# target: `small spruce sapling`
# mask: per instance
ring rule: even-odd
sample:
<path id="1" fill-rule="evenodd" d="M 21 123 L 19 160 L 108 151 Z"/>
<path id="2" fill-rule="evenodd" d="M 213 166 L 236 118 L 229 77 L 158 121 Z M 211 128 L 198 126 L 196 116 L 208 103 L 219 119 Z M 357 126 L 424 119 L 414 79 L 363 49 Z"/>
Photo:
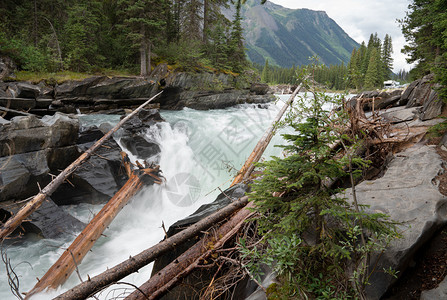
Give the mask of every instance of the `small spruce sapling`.
<path id="1" fill-rule="evenodd" d="M 326 299 L 364 299 L 364 290 L 372 270 L 368 270 L 368 260 L 370 253 L 384 250 L 392 238 L 396 237 L 396 230 L 393 222 L 389 221 L 386 215 L 366 212 L 365 207 L 349 201 L 340 195 L 341 189 L 332 189 L 328 183 L 338 178 L 350 178 L 352 183 L 368 162 L 356 156 L 354 150 L 358 145 L 356 138 L 349 135 L 348 117 L 343 107 L 343 99 L 341 95 L 330 96 L 324 93 L 313 92 L 299 97 L 283 123 L 292 127 L 296 133 L 283 135 L 288 144 L 282 147 L 286 153 L 285 158 L 272 157 L 272 160 L 257 165 L 263 172 L 262 176 L 253 183 L 250 198 L 255 204 L 255 209 L 258 213 L 257 223 L 264 242 L 264 248 L 251 248 L 240 245 L 242 256 L 246 258 L 252 256 L 254 261 L 247 264 L 254 267 L 252 273 L 256 274 L 255 265 L 259 263 L 270 265 L 279 277 L 280 281 L 273 290 L 269 289 L 272 297 L 290 297 Z M 336 143 L 344 145 L 338 148 L 330 147 Z"/>

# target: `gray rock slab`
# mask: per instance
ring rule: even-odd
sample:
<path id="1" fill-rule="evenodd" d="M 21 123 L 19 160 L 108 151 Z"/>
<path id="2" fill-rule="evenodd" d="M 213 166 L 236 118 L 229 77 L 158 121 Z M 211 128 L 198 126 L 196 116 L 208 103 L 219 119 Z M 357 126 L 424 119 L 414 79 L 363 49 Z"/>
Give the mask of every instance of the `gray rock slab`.
<path id="1" fill-rule="evenodd" d="M 438 228 L 447 222 L 447 198 L 438 192 L 438 184 L 435 179 L 437 175 L 444 171 L 442 166 L 443 162 L 433 146 L 426 146 L 416 145 L 396 155 L 390 163 L 388 169 L 383 177 L 373 181 L 365 181 L 356 186 L 356 192 L 359 203 L 369 205 L 371 211 L 388 214 L 391 219 L 400 223 L 399 228 L 404 238 L 393 241 L 386 251 L 380 256 L 372 257 L 371 266 L 377 264 L 375 273 L 370 278 L 371 285 L 367 287 L 367 293 L 368 299 L 380 299 L 395 279 L 380 270 L 391 267 L 401 273 L 405 270 L 415 252 L 429 239 Z M 352 200 L 352 190 L 348 188 L 345 192 L 348 198 Z"/>
<path id="2" fill-rule="evenodd" d="M 444 103 L 440 98 L 439 100 L 438 94 L 435 90 L 431 90 L 431 92 L 428 98 L 424 103 L 422 110 L 419 117 L 422 121 L 433 119 L 441 114 Z"/>
<path id="3" fill-rule="evenodd" d="M 380 113 L 380 116 L 387 121 L 391 123 L 399 123 L 403 122 L 412 121 L 415 117 L 415 113 L 416 109 L 414 108 L 409 108 L 397 107 L 388 110 L 382 113 Z"/>
<path id="4" fill-rule="evenodd" d="M 30 220 L 29 222 L 36 226 L 40 230 L 40 234 L 45 238 L 59 238 L 71 233 L 80 231 L 85 228 L 85 224 L 66 212 L 60 207 L 55 204 L 51 199 L 46 199 L 42 204 L 35 212 L 30 215 Z"/>
<path id="5" fill-rule="evenodd" d="M 424 291 L 421 293 L 420 300 L 430 300 L 443 299 L 447 299 L 447 276 L 438 286 L 438 287 L 431 290 Z"/>
<path id="6" fill-rule="evenodd" d="M 0 158 L 0 202 L 21 192 L 22 188 L 27 184 L 30 177 L 30 174 L 27 168 L 18 160 L 12 156 Z"/>

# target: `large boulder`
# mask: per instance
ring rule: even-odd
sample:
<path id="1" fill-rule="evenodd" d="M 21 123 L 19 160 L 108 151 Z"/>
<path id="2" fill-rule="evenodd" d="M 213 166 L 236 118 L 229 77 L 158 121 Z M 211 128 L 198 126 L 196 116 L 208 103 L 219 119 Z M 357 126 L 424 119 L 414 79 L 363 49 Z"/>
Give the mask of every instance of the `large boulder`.
<path id="1" fill-rule="evenodd" d="M 57 114 L 52 117 L 46 117 L 40 120 L 33 116 L 17 117 L 6 123 L 0 126 L 0 201 L 12 199 L 23 199 L 36 194 L 39 190 L 38 181 L 42 187 L 50 181 L 50 172 L 57 173 L 64 168 L 79 156 L 75 146 L 79 126 L 77 118 L 74 118 L 60 114 Z"/>
<path id="2" fill-rule="evenodd" d="M 23 222 L 21 226 L 12 233 L 12 236 L 15 236 L 25 234 L 35 234 L 42 238 L 48 238 L 53 239 L 66 237 L 69 234 L 81 231 L 86 225 L 68 213 L 54 203 L 51 198 L 47 197 L 47 200 L 43 201 L 40 207 L 35 211 Z M 3 223 L 18 212 L 21 207 L 20 203 L 11 202 L 3 208 L 0 208 L 0 223 Z"/>
<path id="3" fill-rule="evenodd" d="M 107 201 L 123 186 L 127 179 L 124 169 L 122 166 L 122 160 L 120 154 L 121 149 L 114 139 L 109 139 L 100 147 L 88 161 L 80 166 L 73 174 L 70 180 L 73 185 L 67 182 L 63 184 L 53 196 L 55 202 L 59 205 L 86 203 L 103 203 Z M 104 135 L 100 132 L 97 139 L 87 141 L 83 137 L 84 143 L 78 145 L 79 154 L 88 149 L 95 142 Z M 91 131 L 99 131 L 98 129 L 92 128 L 86 131 L 91 135 Z"/>
<path id="4" fill-rule="evenodd" d="M 34 116 L 26 116 L 14 117 L 9 124 L 0 127 L 0 157 L 10 155 L 42 150 L 48 148 L 64 147 L 75 144 L 77 138 L 79 126 L 77 118 L 59 113 L 52 116 L 46 116 L 40 120 Z"/>
<path id="5" fill-rule="evenodd" d="M 384 176 L 376 180 L 363 182 L 356 186 L 356 195 L 360 204 L 370 206 L 369 211 L 387 214 L 393 220 L 399 223 L 399 230 L 403 237 L 392 242 L 383 254 L 377 254 L 371 258 L 370 267 L 376 270 L 370 277 L 370 285 L 366 287 L 368 299 L 380 299 L 395 280 L 392 276 L 379 270 L 392 268 L 402 273 L 408 266 L 417 250 L 427 242 L 439 228 L 447 223 L 447 198 L 438 191 L 437 175 L 444 171 L 442 158 L 437 154 L 435 146 L 426 146 L 416 145 L 393 157 Z M 348 189 L 345 193 L 352 202 L 352 190 Z"/>
<path id="6" fill-rule="evenodd" d="M 0 80 L 2 80 L 5 78 L 14 76 L 13 73 L 16 69 L 17 68 L 14 62 L 8 57 L 6 57 L 0 56 Z"/>
<path id="7" fill-rule="evenodd" d="M 415 90 L 419 85 L 421 81 L 422 80 L 417 80 L 410 83 L 410 84 L 404 91 L 402 94 L 401 99 L 399 103 L 401 105 L 407 105 L 407 104 L 414 94 Z"/>
<path id="8" fill-rule="evenodd" d="M 444 102 L 440 99 L 436 90 L 431 90 L 430 94 L 428 98 L 424 103 L 419 115 L 420 120 L 423 121 L 429 120 L 434 118 L 440 115 L 442 111 L 443 105 L 444 107 Z"/>
<path id="9" fill-rule="evenodd" d="M 433 85 L 432 81 L 434 77 L 433 73 L 428 75 L 424 76 L 411 92 L 408 99 L 408 103 L 406 105 L 407 108 L 419 106 L 423 105 L 428 98 L 431 92 Z"/>
<path id="10" fill-rule="evenodd" d="M 76 99 L 79 97 L 84 97 L 86 94 L 88 89 L 96 85 L 107 77 L 100 76 L 96 76 L 85 79 L 81 81 L 67 81 L 59 85 L 56 85 L 54 92 L 56 99 L 65 99 L 67 98 L 72 99 Z"/>
<path id="11" fill-rule="evenodd" d="M 249 90 L 229 90 L 220 92 L 206 91 L 184 91 L 181 89 L 168 88 L 170 89 L 165 89 L 166 94 L 162 95 L 159 100 L 162 108 L 173 109 L 182 109 L 183 107 L 187 107 L 199 110 L 217 109 L 221 109 L 245 103 L 266 103 L 274 101 L 276 99 L 274 95 L 270 94 L 262 95 L 255 95 L 249 92 Z"/>

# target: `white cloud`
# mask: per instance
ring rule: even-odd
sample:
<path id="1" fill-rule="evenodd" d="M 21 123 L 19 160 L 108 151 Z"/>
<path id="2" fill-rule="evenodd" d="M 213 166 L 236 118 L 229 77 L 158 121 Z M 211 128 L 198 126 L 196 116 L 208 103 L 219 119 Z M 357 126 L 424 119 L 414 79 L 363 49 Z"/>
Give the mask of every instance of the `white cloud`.
<path id="1" fill-rule="evenodd" d="M 401 51 L 405 43 L 405 41 L 398 23 L 396 19 L 402 19 L 405 15 L 410 0 L 378 0 L 374 1 L 368 0 L 319 0 L 315 1 L 303 0 L 269 0 L 272 2 L 288 8 L 308 8 L 314 10 L 321 10 L 326 11 L 328 15 L 342 27 L 346 33 L 359 43 L 363 41 L 367 43 L 371 33 L 377 32 L 382 41 L 386 33 L 392 37 L 394 52 L 393 57 L 394 59 L 394 71 L 398 71 L 401 69 L 409 70 L 411 66 L 406 63 L 405 58 Z"/>

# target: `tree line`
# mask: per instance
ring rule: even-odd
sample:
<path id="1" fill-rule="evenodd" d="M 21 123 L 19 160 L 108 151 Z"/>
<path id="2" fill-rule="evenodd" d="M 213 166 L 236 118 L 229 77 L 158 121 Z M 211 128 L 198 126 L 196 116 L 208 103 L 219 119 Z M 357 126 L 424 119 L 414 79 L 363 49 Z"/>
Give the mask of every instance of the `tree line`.
<path id="1" fill-rule="evenodd" d="M 377 33 L 370 35 L 368 43 L 363 42 L 358 49 L 354 48 L 351 54 L 350 60 L 348 64 L 332 65 L 327 66 L 323 65 L 318 65 L 313 69 L 312 75 L 315 81 L 326 86 L 328 89 L 337 90 L 354 89 L 358 90 L 378 88 L 382 87 L 385 80 L 393 79 L 405 83 L 408 79 L 408 72 L 402 70 L 395 74 L 391 71 L 393 67 L 393 60 L 392 55 L 393 51 L 392 44 L 392 39 L 390 35 L 386 34 L 383 42 L 378 37 Z M 301 66 L 289 68 L 283 68 L 269 65 L 267 59 L 264 66 L 257 65 L 255 66 L 261 73 L 261 81 L 272 84 L 296 84 L 297 75 L 301 73 L 306 66 Z"/>
<path id="2" fill-rule="evenodd" d="M 164 61 L 185 69 L 192 69 L 200 67 L 231 71 L 235 73 L 242 72 L 247 66 L 243 42 L 240 10 L 244 0 L 90 0 L 1 0 L 0 5 L 0 55 L 7 55 L 14 59 L 20 69 L 34 71 L 50 71 L 69 70 L 87 72 L 103 69 L 128 69 L 137 71 L 138 67 L 141 75 L 147 75 L 153 67 L 151 63 Z M 221 9 L 231 3 L 235 5 L 235 13 L 231 22 L 221 13 Z"/>
<path id="3" fill-rule="evenodd" d="M 411 71 L 412 78 L 419 78 L 430 73 L 435 73 L 435 79 L 441 86 L 439 89 L 441 97 L 447 100 L 447 44 L 446 40 L 447 34 L 447 0 L 413 0 L 409 6 L 405 18 L 399 20 L 404 36 L 407 42 L 402 52 L 408 55 L 407 63 L 415 63 L 415 67 Z"/>

